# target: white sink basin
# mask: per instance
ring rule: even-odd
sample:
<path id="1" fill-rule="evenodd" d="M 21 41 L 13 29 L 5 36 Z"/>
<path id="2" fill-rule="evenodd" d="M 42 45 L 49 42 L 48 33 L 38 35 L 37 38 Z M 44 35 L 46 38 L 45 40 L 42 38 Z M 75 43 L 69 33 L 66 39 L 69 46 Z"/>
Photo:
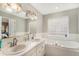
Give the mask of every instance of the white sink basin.
<path id="1" fill-rule="evenodd" d="M 33 39 L 35 40 L 31 40 L 34 42 L 40 42 L 40 39 Z"/>
<path id="2" fill-rule="evenodd" d="M 7 55 L 12 55 L 20 53 L 24 51 L 25 51 L 26 47 L 26 45 L 25 44 L 22 44 L 15 46 L 4 51 L 2 52 Z"/>
<path id="3" fill-rule="evenodd" d="M 34 46 L 39 42 L 40 42 L 40 39 L 36 39 L 32 41 L 27 41 L 25 44 L 23 43 L 10 48 L 4 50 L 3 53 L 5 55 L 16 55 L 26 51 L 30 48 Z"/>

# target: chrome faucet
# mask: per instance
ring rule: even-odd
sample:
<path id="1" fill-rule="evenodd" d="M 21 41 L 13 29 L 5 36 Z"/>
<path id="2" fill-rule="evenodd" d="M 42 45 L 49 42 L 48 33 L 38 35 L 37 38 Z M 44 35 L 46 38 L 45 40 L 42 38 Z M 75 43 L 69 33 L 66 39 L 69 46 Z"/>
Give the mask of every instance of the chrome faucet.
<path id="1" fill-rule="evenodd" d="M 32 39 L 34 39 L 34 32 L 32 35 Z"/>
<path id="2" fill-rule="evenodd" d="M 29 33 L 27 37 L 28 40 L 33 39 L 34 39 L 35 33 Z"/>
<path id="3" fill-rule="evenodd" d="M 13 46 L 17 45 L 17 39 L 15 37 L 13 40 Z"/>
<path id="4" fill-rule="evenodd" d="M 36 39 L 35 38 L 36 33 L 35 35 L 35 33 L 31 33 L 32 36 L 31 37 L 32 40 Z"/>
<path id="5" fill-rule="evenodd" d="M 10 43 L 10 47 L 12 47 L 16 45 L 17 45 L 17 39 L 15 38 L 13 38 L 13 41 L 8 43 L 9 45 Z"/>

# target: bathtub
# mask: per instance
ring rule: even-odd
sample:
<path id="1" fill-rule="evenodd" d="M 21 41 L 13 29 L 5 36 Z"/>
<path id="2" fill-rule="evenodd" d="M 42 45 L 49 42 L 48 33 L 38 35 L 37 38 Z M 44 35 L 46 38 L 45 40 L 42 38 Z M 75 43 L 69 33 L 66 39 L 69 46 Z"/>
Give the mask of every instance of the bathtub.
<path id="1" fill-rule="evenodd" d="M 47 49 L 45 51 L 47 52 L 45 53 L 47 57 L 48 56 L 79 56 L 79 42 L 74 41 L 62 40 L 50 40 L 50 38 L 47 42 L 49 43 L 46 43 L 45 49 Z"/>
<path id="2" fill-rule="evenodd" d="M 75 49 L 79 48 L 79 42 L 74 41 L 70 41 L 66 40 L 68 41 L 64 40 L 62 41 L 56 41 L 57 46 L 63 47 L 66 48 L 70 48 Z"/>

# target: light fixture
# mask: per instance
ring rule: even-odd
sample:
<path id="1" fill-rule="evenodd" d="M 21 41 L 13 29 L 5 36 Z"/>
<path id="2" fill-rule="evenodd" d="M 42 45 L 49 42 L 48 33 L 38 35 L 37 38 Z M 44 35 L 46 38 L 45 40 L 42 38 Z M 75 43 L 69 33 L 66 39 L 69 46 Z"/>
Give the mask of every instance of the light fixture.
<path id="1" fill-rule="evenodd" d="M 30 17 L 32 21 L 34 20 L 37 20 L 37 16 L 33 15 L 31 16 Z"/>
<path id="2" fill-rule="evenodd" d="M 7 5 L 6 10 L 9 12 L 13 12 L 11 8 L 8 6 Z"/>
<path id="3" fill-rule="evenodd" d="M 29 9 L 27 10 L 26 10 L 28 18 L 29 16 L 31 20 L 37 20 L 37 14 L 31 10 Z"/>
<path id="4" fill-rule="evenodd" d="M 14 13 L 16 13 L 20 16 L 27 16 L 32 20 L 36 20 L 37 19 L 37 15 L 36 12 L 32 11 L 34 10 L 28 9 L 27 8 L 26 12 L 24 12 L 20 4 L 14 3 L 2 3 L 0 6 L 0 7 L 6 11 Z"/>
<path id="5" fill-rule="evenodd" d="M 22 11 L 22 9 L 20 5 L 15 3 L 2 3 L 1 7 L 6 10 L 11 11 L 12 10 L 14 12 L 18 12 Z"/>
<path id="6" fill-rule="evenodd" d="M 16 12 L 20 12 L 22 9 L 20 5 L 18 4 L 13 3 L 9 5 L 12 6 L 10 7 L 16 11 Z"/>

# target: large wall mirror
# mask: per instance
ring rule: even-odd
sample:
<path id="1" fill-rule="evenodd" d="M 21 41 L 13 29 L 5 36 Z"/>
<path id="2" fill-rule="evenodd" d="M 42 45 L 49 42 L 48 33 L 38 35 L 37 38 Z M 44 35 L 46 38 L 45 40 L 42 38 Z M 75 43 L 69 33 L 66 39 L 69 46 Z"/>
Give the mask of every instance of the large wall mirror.
<path id="1" fill-rule="evenodd" d="M 2 38 L 2 39 L 12 37 L 16 35 L 16 34 L 23 33 L 27 32 L 28 27 L 27 29 L 28 25 L 28 23 L 27 19 L 23 19 L 15 18 L 14 16 L 14 18 L 2 16 L 0 16 L 1 17 L 0 20 L 0 28 L 1 26 L 0 30 Z"/>
<path id="2" fill-rule="evenodd" d="M 36 33 L 37 31 L 37 21 L 30 21 L 29 24 L 29 32 L 32 33 Z"/>
<path id="3" fill-rule="evenodd" d="M 2 39 L 10 37 L 12 35 L 14 35 L 15 31 L 15 20 L 9 17 L 6 17 L 2 16 L 1 27 L 1 29 Z"/>

